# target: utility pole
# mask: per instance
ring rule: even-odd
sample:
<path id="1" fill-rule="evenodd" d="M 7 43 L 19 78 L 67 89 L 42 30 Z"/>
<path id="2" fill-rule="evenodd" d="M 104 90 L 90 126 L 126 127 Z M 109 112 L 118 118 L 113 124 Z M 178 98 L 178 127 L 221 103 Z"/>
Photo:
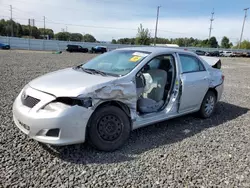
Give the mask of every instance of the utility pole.
<path id="1" fill-rule="evenodd" d="M 44 33 L 44 39 L 45 37 L 45 16 L 43 17 L 44 19 L 44 30 L 43 35 Z"/>
<path id="2" fill-rule="evenodd" d="M 44 24 L 43 37 L 43 50 L 45 50 L 45 16 L 43 16 Z"/>
<path id="3" fill-rule="evenodd" d="M 12 5 L 10 5 L 10 9 L 11 17 L 11 36 L 13 37 L 14 34 L 13 29 L 13 24 L 12 11 Z"/>
<path id="4" fill-rule="evenodd" d="M 154 42 L 154 46 L 156 46 L 156 42 L 157 34 L 158 24 L 159 12 L 160 6 L 158 6 L 157 9 L 157 16 L 156 21 L 155 34 Z"/>
<path id="5" fill-rule="evenodd" d="M 212 24 L 214 20 L 214 16 L 213 18 L 214 14 L 214 8 L 213 11 L 211 14 L 210 24 L 209 33 L 209 40 L 211 37 L 211 32 L 213 28 L 212 29 Z"/>
<path id="6" fill-rule="evenodd" d="M 247 12 L 249 8 L 245 8 L 244 10 L 245 12 L 245 16 L 244 17 L 242 29 L 239 43 L 238 49 L 240 49 L 241 44 L 244 30 L 245 21 L 247 17 Z"/>

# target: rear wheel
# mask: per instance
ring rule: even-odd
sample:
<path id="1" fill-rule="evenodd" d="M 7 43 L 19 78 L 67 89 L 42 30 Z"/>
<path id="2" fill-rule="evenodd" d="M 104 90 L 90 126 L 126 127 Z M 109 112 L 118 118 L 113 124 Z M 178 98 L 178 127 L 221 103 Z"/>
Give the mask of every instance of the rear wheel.
<path id="1" fill-rule="evenodd" d="M 120 108 L 113 106 L 106 106 L 108 107 L 101 108 L 96 111 L 93 115 L 90 121 L 91 121 L 88 128 L 88 141 L 96 148 L 103 151 L 112 151 L 117 149 L 121 147 L 126 142 L 130 135 L 131 130 L 130 121 L 128 117 L 125 112 L 123 112 Z"/>
<path id="2" fill-rule="evenodd" d="M 216 97 L 214 92 L 212 91 L 208 91 L 204 98 L 202 103 L 201 106 L 199 113 L 202 118 L 209 118 L 212 114 L 214 111 L 216 103 Z"/>

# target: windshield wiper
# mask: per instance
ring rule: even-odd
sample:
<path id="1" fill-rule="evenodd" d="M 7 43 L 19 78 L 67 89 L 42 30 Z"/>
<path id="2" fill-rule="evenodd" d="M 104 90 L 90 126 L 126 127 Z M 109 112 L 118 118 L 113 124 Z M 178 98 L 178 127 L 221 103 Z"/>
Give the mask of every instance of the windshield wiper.
<path id="1" fill-rule="evenodd" d="M 99 70 L 86 68 L 83 68 L 84 71 L 89 71 L 93 73 L 93 72 L 99 74 L 103 76 L 107 76 L 108 74 Z"/>
<path id="2" fill-rule="evenodd" d="M 111 73 L 107 73 L 99 70 L 87 68 L 83 68 L 82 66 L 84 64 L 79 65 L 73 68 L 76 69 L 81 69 L 81 70 L 90 74 L 99 74 L 103 76 L 107 76 L 108 75 L 116 77 L 117 77 L 121 76 L 116 74 Z"/>
<path id="3" fill-rule="evenodd" d="M 94 69 L 84 68 L 82 69 L 89 71 L 90 71 L 94 73 L 101 74 L 99 75 L 105 76 L 109 75 L 110 76 L 118 77 L 121 76 L 113 73 L 109 73 Z"/>
<path id="4" fill-rule="evenodd" d="M 90 74 L 94 74 L 93 71 L 86 69 L 83 68 L 82 65 L 78 65 L 78 66 L 72 68 L 75 69 L 81 69 L 81 70 Z"/>

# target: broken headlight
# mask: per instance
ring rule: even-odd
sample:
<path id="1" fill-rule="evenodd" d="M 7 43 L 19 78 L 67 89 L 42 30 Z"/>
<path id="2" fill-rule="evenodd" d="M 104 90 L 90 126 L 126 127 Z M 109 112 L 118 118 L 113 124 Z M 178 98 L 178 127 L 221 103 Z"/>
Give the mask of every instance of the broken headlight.
<path id="1" fill-rule="evenodd" d="M 76 98 L 64 97 L 60 97 L 45 106 L 43 109 L 45 110 L 54 111 L 59 111 L 64 110 L 72 106 L 78 105 L 83 107 L 88 108 L 92 106 L 92 99 L 90 98 Z"/>

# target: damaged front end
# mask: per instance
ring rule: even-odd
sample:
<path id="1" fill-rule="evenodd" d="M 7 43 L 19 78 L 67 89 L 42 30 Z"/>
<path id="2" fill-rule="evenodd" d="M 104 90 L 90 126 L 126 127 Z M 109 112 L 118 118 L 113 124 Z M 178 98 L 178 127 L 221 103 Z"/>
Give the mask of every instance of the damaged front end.
<path id="1" fill-rule="evenodd" d="M 85 90 L 84 94 L 79 95 L 77 98 L 80 99 L 84 99 L 85 101 L 84 105 L 90 105 L 90 101 L 91 103 L 91 109 L 94 110 L 100 105 L 103 103 L 108 102 L 118 102 L 122 108 L 129 108 L 129 116 L 130 116 L 132 120 L 136 118 L 136 104 L 137 100 L 136 87 L 134 83 L 135 82 L 130 81 L 128 82 L 119 80 L 119 83 L 118 80 L 105 84 L 99 85 L 89 89 Z"/>

